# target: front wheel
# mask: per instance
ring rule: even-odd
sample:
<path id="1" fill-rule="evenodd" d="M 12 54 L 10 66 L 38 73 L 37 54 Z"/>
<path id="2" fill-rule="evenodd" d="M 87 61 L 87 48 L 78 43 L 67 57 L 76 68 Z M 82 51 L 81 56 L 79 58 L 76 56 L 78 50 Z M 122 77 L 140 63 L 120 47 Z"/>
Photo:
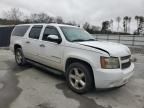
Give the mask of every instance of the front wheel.
<path id="1" fill-rule="evenodd" d="M 67 82 L 69 87 L 75 92 L 80 94 L 85 93 L 89 91 L 93 88 L 93 80 L 92 71 L 89 66 L 84 63 L 82 63 L 76 62 L 78 63 L 74 63 L 70 64 L 68 68 L 67 67 L 66 76 Z"/>
<path id="2" fill-rule="evenodd" d="M 17 48 L 15 51 L 15 60 L 18 65 L 21 66 L 25 65 L 26 63 L 25 56 L 24 58 L 23 52 L 21 48 Z"/>

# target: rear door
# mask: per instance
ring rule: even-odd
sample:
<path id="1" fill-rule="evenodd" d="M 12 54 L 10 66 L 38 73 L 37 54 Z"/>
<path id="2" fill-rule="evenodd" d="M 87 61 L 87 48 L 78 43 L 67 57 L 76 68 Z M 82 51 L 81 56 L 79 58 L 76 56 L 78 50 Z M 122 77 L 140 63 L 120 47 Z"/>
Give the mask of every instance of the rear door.
<path id="1" fill-rule="evenodd" d="M 25 41 L 25 45 L 24 49 L 25 47 L 26 56 L 27 58 L 32 60 L 37 61 L 39 60 L 38 56 L 39 48 L 39 37 L 40 37 L 43 26 L 41 25 L 34 25 L 31 29 L 28 35 L 27 41 L 26 39 Z"/>

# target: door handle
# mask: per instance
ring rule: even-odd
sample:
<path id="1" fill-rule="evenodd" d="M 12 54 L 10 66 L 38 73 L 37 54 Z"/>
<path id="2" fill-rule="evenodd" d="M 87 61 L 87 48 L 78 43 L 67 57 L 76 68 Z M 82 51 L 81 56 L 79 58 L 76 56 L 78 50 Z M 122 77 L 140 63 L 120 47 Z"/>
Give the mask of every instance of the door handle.
<path id="1" fill-rule="evenodd" d="M 27 44 L 31 43 L 29 42 L 31 41 L 26 41 Z"/>
<path id="2" fill-rule="evenodd" d="M 45 47 L 45 45 L 44 44 L 40 44 L 40 47 Z"/>

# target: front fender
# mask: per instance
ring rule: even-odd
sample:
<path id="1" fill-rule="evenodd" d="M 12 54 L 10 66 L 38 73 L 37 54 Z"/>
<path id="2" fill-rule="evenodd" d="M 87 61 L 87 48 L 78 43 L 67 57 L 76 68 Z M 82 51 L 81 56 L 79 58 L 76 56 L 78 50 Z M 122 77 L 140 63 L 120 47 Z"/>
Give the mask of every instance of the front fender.
<path id="1" fill-rule="evenodd" d="M 67 53 L 65 53 L 63 61 L 64 68 L 63 66 L 63 71 L 65 71 L 66 61 L 70 58 L 78 59 L 86 62 L 89 64 L 90 64 L 91 68 L 92 66 L 93 71 L 96 71 L 96 69 L 99 69 L 100 65 L 100 54 L 98 53 L 93 52 L 89 51 L 82 50 L 79 50 L 75 51 L 70 51 Z"/>

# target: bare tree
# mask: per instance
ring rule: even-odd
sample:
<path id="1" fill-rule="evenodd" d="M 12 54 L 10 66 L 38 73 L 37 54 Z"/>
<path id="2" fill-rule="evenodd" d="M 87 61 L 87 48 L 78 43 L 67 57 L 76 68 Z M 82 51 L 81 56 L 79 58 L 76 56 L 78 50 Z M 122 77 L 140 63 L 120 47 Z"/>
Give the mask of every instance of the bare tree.
<path id="1" fill-rule="evenodd" d="M 41 23 L 47 23 L 49 18 L 49 16 L 47 14 L 43 13 L 39 13 L 38 16 L 38 21 Z"/>
<path id="2" fill-rule="evenodd" d="M 91 28 L 93 32 L 100 31 L 101 28 L 97 26 L 93 25 L 92 24 Z"/>
<path id="3" fill-rule="evenodd" d="M 129 17 L 127 16 L 126 15 L 123 19 L 123 25 L 125 34 L 126 33 L 128 32 L 128 21 Z"/>
<path id="4" fill-rule="evenodd" d="M 54 22 L 54 18 L 49 16 L 45 13 L 32 13 L 30 16 L 30 21 L 34 23 L 50 23 Z"/>
<path id="5" fill-rule="evenodd" d="M 137 21 L 137 25 L 136 34 L 139 34 L 139 29 L 138 31 L 139 25 L 139 16 L 135 16 L 135 20 Z"/>
<path id="6" fill-rule="evenodd" d="M 138 29 L 140 34 L 144 34 L 144 17 L 143 16 L 139 16 L 139 28 Z"/>
<path id="7" fill-rule="evenodd" d="M 56 23 L 61 24 L 65 23 L 64 22 L 62 18 L 63 17 L 57 16 L 59 17 L 56 17 L 55 21 L 56 19 Z"/>
<path id="8" fill-rule="evenodd" d="M 114 22 L 112 18 L 110 21 L 110 26 L 112 32 L 113 30 L 113 24 Z"/>
<path id="9" fill-rule="evenodd" d="M 2 12 L 4 13 L 4 17 L 8 20 L 10 20 L 14 21 L 15 24 L 19 23 L 19 21 L 20 21 L 23 14 L 20 10 L 19 8 L 13 8 L 10 10 Z"/>
<path id="10" fill-rule="evenodd" d="M 144 34 L 144 17 L 142 16 L 135 16 L 135 20 L 137 21 L 137 28 L 135 32 L 135 34 L 139 34 L 137 35 L 141 34 Z"/>
<path id="11" fill-rule="evenodd" d="M 80 26 L 74 21 L 70 21 L 68 22 L 64 23 L 70 25 L 75 26 Z"/>
<path id="12" fill-rule="evenodd" d="M 109 26 L 110 28 L 110 21 L 105 21 L 103 22 L 102 23 L 102 27 L 101 32 L 106 33 L 110 31 Z"/>
<path id="13" fill-rule="evenodd" d="M 119 32 L 120 25 L 121 17 L 118 16 L 116 19 L 118 25 L 117 28 L 117 32 Z"/>
<path id="14" fill-rule="evenodd" d="M 131 31 L 131 17 L 129 17 L 128 20 L 128 30 L 130 34 Z"/>
<path id="15" fill-rule="evenodd" d="M 89 30 L 90 28 L 90 24 L 87 22 L 85 22 L 83 26 L 83 27 L 85 30 Z"/>

